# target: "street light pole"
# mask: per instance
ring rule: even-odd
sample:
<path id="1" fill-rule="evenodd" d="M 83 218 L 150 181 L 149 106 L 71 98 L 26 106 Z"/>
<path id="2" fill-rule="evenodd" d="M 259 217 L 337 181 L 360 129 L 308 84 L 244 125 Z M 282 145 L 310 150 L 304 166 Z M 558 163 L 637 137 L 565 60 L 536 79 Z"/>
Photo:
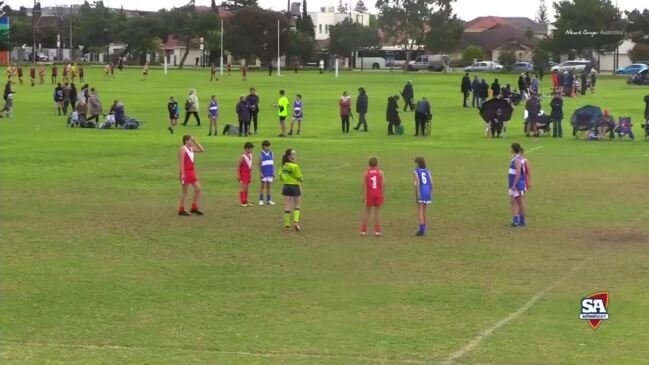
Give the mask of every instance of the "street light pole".
<path id="1" fill-rule="evenodd" d="M 205 55 L 204 42 L 204 38 L 202 37 L 201 36 L 199 40 L 200 42 L 200 49 L 202 54 L 201 59 L 201 67 L 204 68 L 205 66 Z"/>
<path id="2" fill-rule="evenodd" d="M 224 49 L 223 45 L 224 33 L 224 26 L 223 19 L 221 19 L 221 23 L 220 42 L 220 74 L 222 77 L 223 73 L 223 59 Z"/>

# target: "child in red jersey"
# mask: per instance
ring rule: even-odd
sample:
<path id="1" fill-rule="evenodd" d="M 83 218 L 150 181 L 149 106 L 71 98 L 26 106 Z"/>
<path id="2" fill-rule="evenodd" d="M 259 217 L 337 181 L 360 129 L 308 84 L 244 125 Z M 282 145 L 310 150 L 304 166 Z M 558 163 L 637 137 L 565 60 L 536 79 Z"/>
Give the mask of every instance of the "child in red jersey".
<path id="1" fill-rule="evenodd" d="M 34 66 L 32 65 L 30 68 L 30 80 L 32 88 L 35 85 L 36 81 L 36 70 Z"/>
<path id="2" fill-rule="evenodd" d="M 179 148 L 179 167 L 180 181 L 182 186 L 182 190 L 178 212 L 178 215 L 185 216 L 191 215 L 185 211 L 184 205 L 188 191 L 188 186 L 192 185 L 194 192 L 190 213 L 200 216 L 204 214 L 199 210 L 199 201 L 201 193 L 201 187 L 195 171 L 194 153 L 200 153 L 205 151 L 204 147 L 199 143 L 190 135 L 184 135 L 182 140 L 184 145 Z"/>
<path id="3" fill-rule="evenodd" d="M 254 146 L 251 142 L 246 142 L 244 145 L 244 152 L 240 158 L 237 165 L 236 174 L 236 179 L 240 186 L 240 203 L 242 207 L 251 207 L 255 205 L 248 201 L 248 194 L 249 184 L 251 183 L 252 173 L 253 158 L 252 153 Z"/>
<path id="4" fill-rule="evenodd" d="M 244 63 L 241 67 L 242 79 L 242 81 L 247 82 L 247 76 L 248 68 L 247 64 Z"/>
<path id="5" fill-rule="evenodd" d="M 232 67 L 232 65 L 229 61 L 226 66 L 228 77 L 232 76 L 231 75 Z"/>
<path id="6" fill-rule="evenodd" d="M 366 171 L 364 176 L 362 188 L 362 201 L 365 205 L 365 210 L 362 223 L 361 231 L 361 235 L 364 236 L 367 234 L 367 226 L 370 214 L 374 211 L 374 226 L 375 236 L 379 237 L 382 236 L 379 215 L 380 209 L 384 202 L 383 189 L 384 191 L 384 176 L 383 171 L 378 168 L 378 162 L 377 158 L 373 157 L 369 159 L 369 167 Z"/>

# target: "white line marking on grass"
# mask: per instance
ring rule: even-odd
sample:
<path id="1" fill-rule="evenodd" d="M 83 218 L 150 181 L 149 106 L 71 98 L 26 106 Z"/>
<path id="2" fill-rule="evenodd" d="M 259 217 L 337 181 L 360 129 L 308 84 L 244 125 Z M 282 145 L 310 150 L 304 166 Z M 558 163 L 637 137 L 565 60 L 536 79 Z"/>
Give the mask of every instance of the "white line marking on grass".
<path id="1" fill-rule="evenodd" d="M 534 151 L 537 150 L 544 148 L 544 146 L 539 146 L 532 148 L 529 150 L 524 153 L 529 153 Z"/>
<path id="2" fill-rule="evenodd" d="M 348 360 L 364 362 L 399 364 L 415 364 L 420 365 L 429 364 L 429 361 L 409 359 L 400 359 L 373 357 L 354 354 L 299 353 L 275 352 L 266 353 L 262 352 L 233 351 L 199 348 L 192 348 L 156 346 L 149 347 L 145 346 L 104 345 L 52 343 L 30 342 L 7 340 L 0 340 L 0 344 L 5 345 L 12 345 L 38 347 L 71 348 L 86 350 L 111 350 L 134 351 L 165 351 L 187 352 L 244 356 L 268 358 L 287 358 Z"/>
<path id="3" fill-rule="evenodd" d="M 644 157 L 649 157 L 649 153 L 644 155 L 642 156 Z"/>
<path id="4" fill-rule="evenodd" d="M 451 364 L 473 350 L 477 346 L 484 340 L 491 336 L 496 331 L 510 322 L 518 318 L 535 304 L 544 296 L 568 278 L 574 273 L 582 268 L 598 255 L 605 250 L 601 249 L 580 262 L 564 275 L 556 281 L 536 294 L 517 310 L 483 331 L 474 338 L 459 350 L 451 354 L 442 364 Z"/>

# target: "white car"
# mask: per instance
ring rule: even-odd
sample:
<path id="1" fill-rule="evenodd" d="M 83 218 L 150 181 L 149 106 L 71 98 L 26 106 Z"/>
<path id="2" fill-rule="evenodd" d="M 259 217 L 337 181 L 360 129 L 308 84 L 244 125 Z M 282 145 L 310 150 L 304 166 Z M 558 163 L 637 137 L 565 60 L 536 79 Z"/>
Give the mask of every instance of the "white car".
<path id="1" fill-rule="evenodd" d="M 496 62 L 492 61 L 481 61 L 475 63 L 470 66 L 465 67 L 465 71 L 468 72 L 490 72 L 501 71 L 503 68 L 503 66 Z"/>
<path id="2" fill-rule="evenodd" d="M 556 70 L 561 73 L 568 71 L 572 71 L 576 73 L 582 72 L 587 66 L 591 65 L 591 62 L 587 60 L 572 60 L 563 62 L 558 65 L 552 67 L 551 70 L 554 71 Z"/>

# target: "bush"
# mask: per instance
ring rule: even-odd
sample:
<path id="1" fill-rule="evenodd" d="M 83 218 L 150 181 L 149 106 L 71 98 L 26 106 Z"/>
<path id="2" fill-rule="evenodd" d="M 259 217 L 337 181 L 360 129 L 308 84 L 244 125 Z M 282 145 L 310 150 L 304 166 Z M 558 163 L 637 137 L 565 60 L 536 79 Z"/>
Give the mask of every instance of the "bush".
<path id="1" fill-rule="evenodd" d="M 641 43 L 636 43 L 632 49 L 629 53 L 630 59 L 631 57 L 632 62 L 643 61 L 649 60 L 649 45 Z"/>
<path id="2" fill-rule="evenodd" d="M 516 56 L 514 52 L 510 50 L 506 50 L 501 53 L 498 57 L 498 62 L 503 66 L 505 70 L 511 70 L 513 65 L 517 61 Z"/>
<path id="3" fill-rule="evenodd" d="M 479 47 L 470 45 L 465 48 L 463 52 L 462 60 L 464 65 L 467 66 L 471 65 L 473 63 L 474 59 L 481 60 L 483 57 L 483 52 L 481 48 Z"/>

